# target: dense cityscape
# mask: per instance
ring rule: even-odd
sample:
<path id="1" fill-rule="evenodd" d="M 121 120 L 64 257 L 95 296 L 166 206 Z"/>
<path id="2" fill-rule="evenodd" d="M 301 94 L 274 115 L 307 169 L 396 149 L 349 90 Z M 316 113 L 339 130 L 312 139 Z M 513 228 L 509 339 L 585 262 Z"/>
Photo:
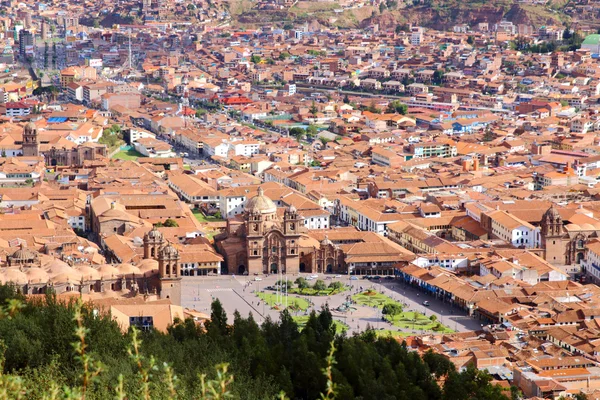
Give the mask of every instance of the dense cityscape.
<path id="1" fill-rule="evenodd" d="M 452 0 L 378 1 L 204 0 L 21 2 L 3 0 L 0 9 L 0 398 L 264 399 L 599 399 L 600 391 L 600 3 L 593 0 L 468 2 L 459 5 Z M 152 377 L 155 361 L 165 369 Z"/>

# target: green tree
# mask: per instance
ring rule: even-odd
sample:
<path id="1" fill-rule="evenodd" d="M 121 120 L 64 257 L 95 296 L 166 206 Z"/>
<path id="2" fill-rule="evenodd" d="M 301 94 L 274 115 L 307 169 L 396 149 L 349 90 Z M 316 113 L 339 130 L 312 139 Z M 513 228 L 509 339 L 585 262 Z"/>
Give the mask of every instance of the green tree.
<path id="1" fill-rule="evenodd" d="M 379 114 L 381 113 L 381 109 L 377 107 L 377 106 L 374 100 L 372 100 L 366 110 L 373 113 Z"/>
<path id="2" fill-rule="evenodd" d="M 389 113 L 398 113 L 405 116 L 408 111 L 408 105 L 404 104 L 398 100 L 393 100 L 388 104 L 387 111 Z"/>
<path id="3" fill-rule="evenodd" d="M 177 227 L 179 226 L 177 222 L 174 220 L 170 218 L 167 218 L 163 225 L 165 227 Z"/>
<path id="4" fill-rule="evenodd" d="M 251 62 L 255 64 L 256 64 L 260 63 L 262 59 L 261 58 L 259 55 L 252 55 L 250 59 Z"/>
<path id="5" fill-rule="evenodd" d="M 289 130 L 289 135 L 298 138 L 300 138 L 306 133 L 304 129 L 298 127 L 294 127 Z"/>
<path id="6" fill-rule="evenodd" d="M 430 371 L 438 378 L 443 376 L 447 376 L 451 371 L 456 371 L 455 365 L 445 357 L 437 353 L 434 353 L 430 348 L 423 356 L 423 360 L 428 366 Z"/>
<path id="7" fill-rule="evenodd" d="M 469 45 L 473 45 L 475 42 L 475 41 L 473 36 L 469 36 L 468 35 L 467 42 Z"/>
<path id="8" fill-rule="evenodd" d="M 331 139 L 324 137 L 320 137 L 319 139 L 323 145 L 326 145 L 327 143 L 331 142 Z"/>
<path id="9" fill-rule="evenodd" d="M 278 58 L 281 60 L 285 60 L 291 56 L 289 53 L 285 52 L 282 52 L 280 53 Z"/>
<path id="10" fill-rule="evenodd" d="M 305 289 L 309 287 L 309 285 L 306 279 L 302 277 L 298 277 L 294 282 L 298 287 L 300 289 Z"/>
<path id="11" fill-rule="evenodd" d="M 345 94 L 343 98 L 343 103 L 346 104 L 350 103 L 350 101 L 348 95 L 349 94 Z"/>
<path id="12" fill-rule="evenodd" d="M 382 13 L 385 11 L 386 7 L 385 2 L 384 4 L 383 2 L 379 4 L 379 12 Z"/>
<path id="13" fill-rule="evenodd" d="M 313 138 L 318 134 L 318 130 L 316 126 L 311 124 L 307 127 L 306 132 L 307 137 L 312 138 Z"/>
<path id="14" fill-rule="evenodd" d="M 326 286 L 324 282 L 325 281 L 320 280 L 316 280 L 316 281 L 313 286 L 313 289 L 317 291 L 321 291 L 326 290 L 327 287 Z"/>
<path id="15" fill-rule="evenodd" d="M 391 316 L 393 319 L 393 317 L 402 313 L 402 308 L 399 304 L 393 303 L 387 303 L 389 304 L 385 304 L 382 310 L 382 314 Z"/>
<path id="16" fill-rule="evenodd" d="M 206 334 L 214 340 L 220 341 L 226 337 L 229 333 L 230 329 L 227 323 L 227 316 L 225 311 L 219 299 L 215 299 L 211 305 L 211 319 L 205 322 Z"/>
<path id="17" fill-rule="evenodd" d="M 439 70 L 434 71 L 433 77 L 432 79 L 434 84 L 439 85 L 443 83 L 444 76 L 445 74 L 443 70 L 437 69 Z"/>
<path id="18" fill-rule="evenodd" d="M 315 117 L 318 112 L 318 109 L 314 100 L 313 100 L 310 107 L 309 112 Z"/>

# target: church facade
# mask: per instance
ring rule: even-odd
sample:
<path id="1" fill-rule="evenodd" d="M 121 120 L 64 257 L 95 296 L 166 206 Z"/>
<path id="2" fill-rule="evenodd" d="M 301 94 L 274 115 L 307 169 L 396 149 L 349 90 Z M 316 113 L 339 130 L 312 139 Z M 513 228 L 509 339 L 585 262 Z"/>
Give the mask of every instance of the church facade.
<path id="1" fill-rule="evenodd" d="M 284 211 L 283 216 L 278 215 L 277 208 L 273 201 L 264 195 L 263 189 L 259 187 L 257 195 L 247 201 L 241 221 L 229 219 L 227 229 L 227 239 L 218 243 L 219 249 L 225 257 L 230 273 L 245 274 L 284 273 L 294 274 L 300 272 L 300 255 L 299 251 L 300 239 L 305 230 L 302 217 L 301 218 L 293 206 Z"/>
<path id="2" fill-rule="evenodd" d="M 48 143 L 41 143 L 37 128 L 32 122 L 25 126 L 23 133 L 22 150 L 23 156 L 28 157 L 37 157 L 41 155 L 44 157 L 47 166 L 60 166 L 83 165 L 83 162 L 89 160 L 95 160 L 101 157 L 107 157 L 107 150 L 105 145 L 94 143 L 85 143 L 80 145 L 75 148 L 57 148 Z"/>
<path id="3" fill-rule="evenodd" d="M 554 265 L 580 265 L 586 256 L 586 243 L 592 239 L 598 238 L 600 233 L 600 226 L 596 226 L 589 223 L 578 224 L 572 223 L 566 224 L 556 207 L 552 206 L 544 214 L 541 221 L 541 246 L 544 250 L 545 260 Z"/>

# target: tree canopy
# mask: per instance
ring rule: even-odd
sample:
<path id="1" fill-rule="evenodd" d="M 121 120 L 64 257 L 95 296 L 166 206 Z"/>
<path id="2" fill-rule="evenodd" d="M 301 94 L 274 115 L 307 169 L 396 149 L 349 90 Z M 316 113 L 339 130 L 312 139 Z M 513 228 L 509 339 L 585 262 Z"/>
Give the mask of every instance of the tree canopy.
<path id="1" fill-rule="evenodd" d="M 311 313 L 305 326 L 301 330 L 287 311 L 282 312 L 277 322 L 267 318 L 260 324 L 250 316 L 245 318 L 236 312 L 231 322 L 218 299 L 211 304 L 211 319 L 203 327 L 191 319 L 177 320 L 164 333 L 154 330 L 122 333 L 117 323 L 104 313 L 97 314 L 93 307 L 71 301 L 63 304 L 50 294 L 46 298 L 27 301 L 10 286 L 0 286 L 0 347 L 3 351 L 1 383 L 18 381 L 26 391 L 20 398 L 43 399 L 56 390 L 60 395 L 51 398 L 65 398 L 65 393 L 81 393 L 83 388 L 87 400 L 118 398 L 186 399 L 190 398 L 259 400 L 281 398 L 279 392 L 292 399 L 318 399 L 332 387 L 329 399 L 465 400 L 469 399 L 498 400 L 508 399 L 499 386 L 491 385 L 491 376 L 472 367 L 463 372 L 456 371 L 454 365 L 441 355 L 427 352 L 423 357 L 395 339 L 379 336 L 372 330 L 351 337 L 336 334 L 333 317 L 327 308 Z M 219 381 L 227 388 L 227 396 L 215 397 L 200 395 L 206 387 L 221 388 Z"/>

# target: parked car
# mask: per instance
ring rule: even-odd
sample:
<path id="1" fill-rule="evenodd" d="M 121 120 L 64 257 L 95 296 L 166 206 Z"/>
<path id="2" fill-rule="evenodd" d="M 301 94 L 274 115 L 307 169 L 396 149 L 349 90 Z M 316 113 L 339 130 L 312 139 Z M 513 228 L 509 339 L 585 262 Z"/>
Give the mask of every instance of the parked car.
<path id="1" fill-rule="evenodd" d="M 358 280 L 358 277 L 356 276 L 351 276 L 350 279 L 351 280 L 356 281 L 354 280 Z"/>
<path id="2" fill-rule="evenodd" d="M 254 281 L 262 281 L 262 278 L 258 277 L 256 277 L 255 276 Z"/>
<path id="3" fill-rule="evenodd" d="M 317 279 L 319 277 L 318 274 L 314 274 L 314 275 L 309 276 L 314 279 Z"/>
<path id="4" fill-rule="evenodd" d="M 341 278 L 342 276 L 338 274 L 339 275 L 335 275 L 334 278 Z"/>
<path id="5" fill-rule="evenodd" d="M 427 307 L 429 307 L 430 303 L 427 301 L 423 301 L 423 303 L 422 304 Z"/>

